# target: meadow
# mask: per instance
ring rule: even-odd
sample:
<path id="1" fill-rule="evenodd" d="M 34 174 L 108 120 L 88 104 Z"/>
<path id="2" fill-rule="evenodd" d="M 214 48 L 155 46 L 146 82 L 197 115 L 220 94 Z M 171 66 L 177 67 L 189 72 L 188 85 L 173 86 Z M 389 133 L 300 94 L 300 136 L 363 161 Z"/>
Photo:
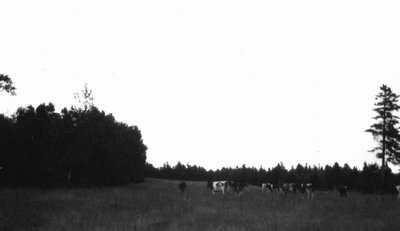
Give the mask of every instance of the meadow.
<path id="1" fill-rule="evenodd" d="M 340 198 L 336 191 L 316 191 L 314 200 L 308 200 L 300 194 L 283 196 L 277 192 L 270 193 L 262 192 L 259 187 L 251 186 L 250 191 L 244 190 L 244 196 L 240 197 L 233 193 L 223 195 L 219 193 L 214 196 L 206 188 L 206 182 L 187 182 L 188 188 L 182 195 L 177 186 L 180 181 L 145 178 L 145 182 L 140 184 L 131 184 L 123 186 L 85 189 L 43 189 L 21 188 L 0 188 L 0 230 L 4 231 L 25 230 L 45 230 L 49 231 L 80 230 L 90 231 L 99 230 L 113 230 L 117 231 L 130 230 L 396 230 L 400 230 L 400 202 L 396 201 L 395 195 L 366 195 L 350 191 L 347 198 Z"/>

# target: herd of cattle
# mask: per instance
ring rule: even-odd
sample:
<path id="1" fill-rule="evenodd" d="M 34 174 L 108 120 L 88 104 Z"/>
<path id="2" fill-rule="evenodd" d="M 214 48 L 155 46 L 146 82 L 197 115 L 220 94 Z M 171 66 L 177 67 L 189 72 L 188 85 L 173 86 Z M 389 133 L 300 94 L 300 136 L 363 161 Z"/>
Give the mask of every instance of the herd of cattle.
<path id="1" fill-rule="evenodd" d="M 308 199 L 313 199 L 314 195 L 314 189 L 312 183 L 282 183 L 278 184 L 268 183 L 263 183 L 258 185 L 263 193 L 263 191 L 271 192 L 276 191 L 280 192 L 285 195 L 289 193 L 295 194 L 297 190 L 302 193 L 306 193 Z M 222 194 L 232 191 L 236 192 L 240 197 L 244 194 L 243 190 L 246 189 L 250 191 L 248 184 L 239 182 L 229 181 L 207 181 L 207 188 L 212 191 L 213 197 L 216 192 L 222 192 Z M 340 197 L 347 197 L 347 192 L 350 186 L 344 185 L 340 185 L 336 188 L 339 193 Z M 182 194 L 186 190 L 187 186 L 185 182 L 181 182 L 178 186 Z M 397 200 L 400 200 L 400 184 L 394 187 L 398 193 Z"/>

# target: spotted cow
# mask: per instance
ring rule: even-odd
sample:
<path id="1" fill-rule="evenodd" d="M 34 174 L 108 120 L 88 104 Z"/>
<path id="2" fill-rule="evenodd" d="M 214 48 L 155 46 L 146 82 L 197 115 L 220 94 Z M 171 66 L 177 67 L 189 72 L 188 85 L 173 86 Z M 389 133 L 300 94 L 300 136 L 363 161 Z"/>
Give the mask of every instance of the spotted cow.
<path id="1" fill-rule="evenodd" d="M 262 191 L 267 190 L 267 192 L 272 192 L 275 188 L 273 184 L 271 183 L 262 183 L 261 186 L 261 191 L 264 192 Z"/>
<path id="2" fill-rule="evenodd" d="M 215 192 L 222 192 L 222 194 L 225 194 L 225 190 L 226 191 L 228 186 L 228 182 L 226 181 L 208 181 L 207 184 L 207 188 L 209 188 L 212 192 L 214 196 Z"/>
<path id="3" fill-rule="evenodd" d="M 307 183 L 303 184 L 300 184 L 300 192 L 305 193 L 306 191 L 307 195 L 308 200 L 309 199 L 313 199 L 314 193 L 314 191 L 312 183 Z"/>

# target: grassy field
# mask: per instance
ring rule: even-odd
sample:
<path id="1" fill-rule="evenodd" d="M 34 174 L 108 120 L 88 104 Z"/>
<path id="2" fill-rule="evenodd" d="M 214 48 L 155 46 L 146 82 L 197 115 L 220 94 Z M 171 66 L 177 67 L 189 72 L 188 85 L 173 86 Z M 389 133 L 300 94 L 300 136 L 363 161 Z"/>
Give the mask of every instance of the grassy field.
<path id="1" fill-rule="evenodd" d="M 262 193 L 259 188 L 251 187 L 250 192 L 246 191 L 243 197 L 239 197 L 235 194 L 218 194 L 213 197 L 206 187 L 205 182 L 187 182 L 188 188 L 184 194 L 180 193 L 177 186 L 179 181 L 153 179 L 146 179 L 145 183 L 108 188 L 86 189 L 54 189 L 0 188 L 0 230 L 46 230 L 50 231 L 65 230 L 179 230 L 396 230 L 400 230 L 400 204 L 393 195 L 365 195 L 351 192 L 347 198 L 341 198 L 334 192 L 316 192 L 314 200 L 310 201 L 302 198 L 301 194 L 284 196 L 277 193 Z"/>

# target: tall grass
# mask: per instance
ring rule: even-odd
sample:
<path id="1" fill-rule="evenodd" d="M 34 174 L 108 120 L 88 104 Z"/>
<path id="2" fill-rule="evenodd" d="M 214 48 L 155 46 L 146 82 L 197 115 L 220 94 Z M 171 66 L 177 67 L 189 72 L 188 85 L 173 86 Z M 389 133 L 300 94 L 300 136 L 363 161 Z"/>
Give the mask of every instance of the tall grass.
<path id="1" fill-rule="evenodd" d="M 400 204 L 393 195 L 365 195 L 351 192 L 347 198 L 340 198 L 335 192 L 316 192 L 314 200 L 308 200 L 300 194 L 284 196 L 278 193 L 262 193 L 259 188 L 253 187 L 241 197 L 232 193 L 224 195 L 220 194 L 213 196 L 206 188 L 205 182 L 187 182 L 188 188 L 182 195 L 178 188 L 178 181 L 153 179 L 146 179 L 146 183 L 109 188 L 85 189 L 30 189 L 22 188 L 14 189 L 4 188 L 0 189 L 0 230 L 89 230 L 226 230 L 396 230 L 400 230 Z"/>

